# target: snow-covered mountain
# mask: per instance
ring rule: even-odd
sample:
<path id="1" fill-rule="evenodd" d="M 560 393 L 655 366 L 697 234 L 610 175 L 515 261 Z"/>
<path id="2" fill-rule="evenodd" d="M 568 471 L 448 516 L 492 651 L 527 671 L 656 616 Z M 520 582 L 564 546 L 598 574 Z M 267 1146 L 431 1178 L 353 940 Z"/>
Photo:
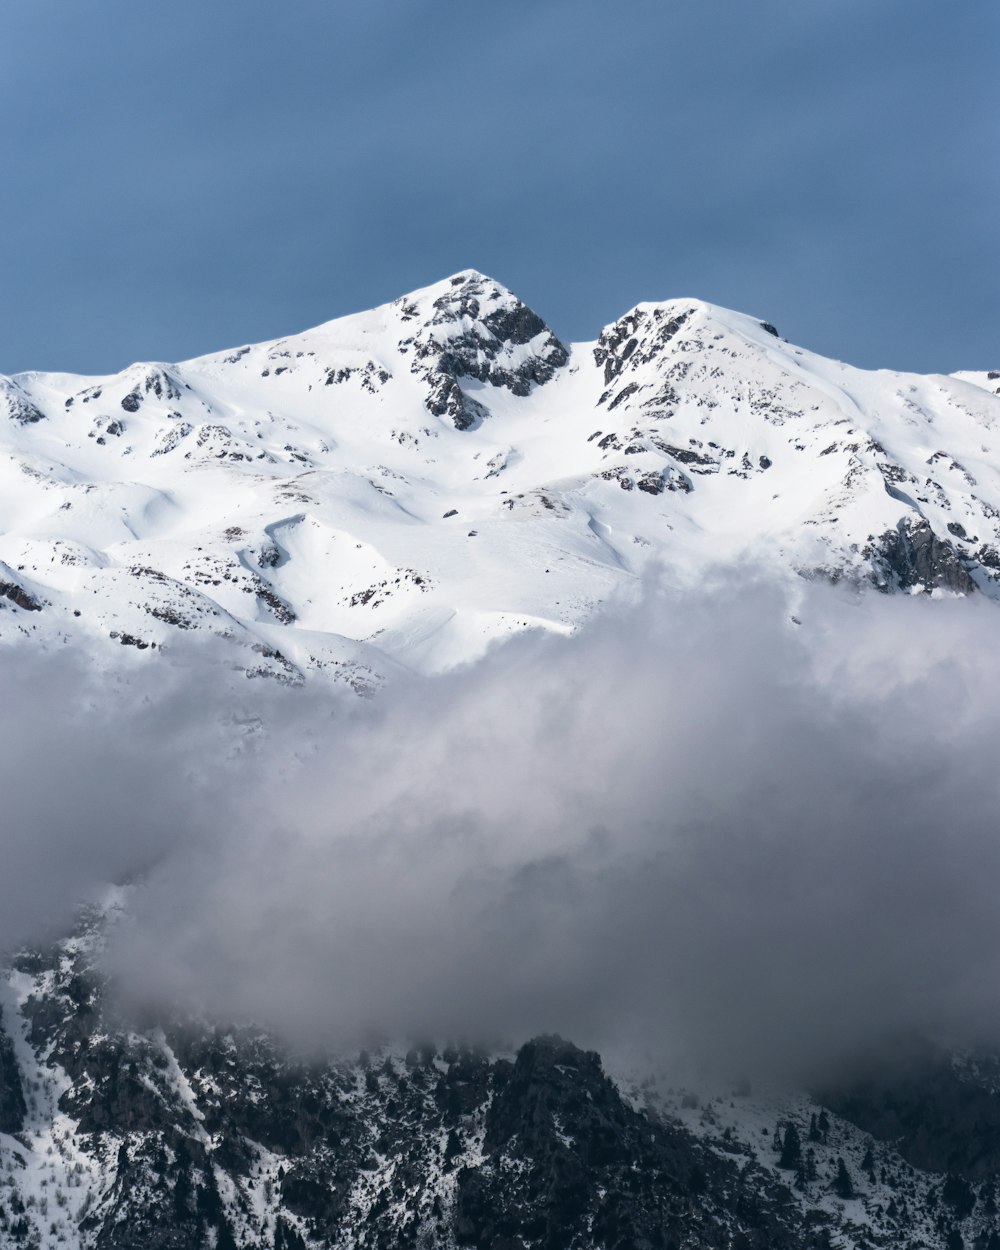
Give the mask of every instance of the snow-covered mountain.
<path id="1" fill-rule="evenodd" d="M 769 323 L 690 299 L 636 306 L 589 343 L 566 344 L 509 290 L 469 270 L 383 307 L 283 339 L 175 364 L 140 364 L 108 378 L 35 373 L 0 379 L 0 663 L 69 650 L 108 666 L 152 666 L 194 638 L 238 672 L 292 682 L 336 680 L 366 694 L 399 669 L 435 673 L 477 658 L 495 641 L 532 627 L 569 634 L 604 602 L 633 593 L 653 568 L 680 589 L 746 569 L 786 579 L 844 580 L 875 591 L 1000 598 L 1000 373 L 923 376 L 857 370 L 788 344 Z M 654 1250 L 869 1250 L 873 1247 L 1000 1250 L 1000 1060 L 927 1048 L 865 1081 L 813 1092 L 636 1073 L 556 1037 L 541 1037 L 508 1054 L 443 1043 L 377 1045 L 349 1056 L 299 1056 L 260 1028 L 151 1008 L 125 1015 L 102 951 L 128 907 L 128 888 L 113 887 L 62 939 L 5 952 L 0 979 L 0 1246 L 79 1250 Z"/>
<path id="2" fill-rule="evenodd" d="M 859 370 L 788 344 L 770 324 L 691 299 L 639 305 L 604 329 L 595 343 L 566 344 L 510 291 L 475 271 L 466 271 L 377 309 L 333 321 L 292 337 L 174 364 L 138 364 L 110 377 L 31 373 L 0 379 L 0 633 L 4 645 L 80 646 L 107 659 L 153 655 L 198 630 L 239 669 L 295 680 L 318 670 L 364 689 L 398 665 L 433 672 L 476 657 L 494 640 L 531 627 L 568 632 L 607 598 L 627 592 L 652 562 L 682 586 L 733 566 L 871 583 L 884 590 L 1000 595 L 1000 375 L 924 376 Z"/>

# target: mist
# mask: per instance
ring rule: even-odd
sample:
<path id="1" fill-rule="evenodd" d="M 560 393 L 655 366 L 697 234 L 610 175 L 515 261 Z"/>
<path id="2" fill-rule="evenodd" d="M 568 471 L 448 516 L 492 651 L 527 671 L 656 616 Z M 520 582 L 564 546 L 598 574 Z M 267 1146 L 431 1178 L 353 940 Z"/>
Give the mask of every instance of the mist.
<path id="1" fill-rule="evenodd" d="M 495 648 L 479 664 L 438 677 L 395 680 L 371 701 L 319 684 L 288 690 L 217 670 L 193 652 L 181 663 L 151 662 L 114 686 L 62 656 L 1 667 L 0 942 L 6 950 L 53 935 L 104 882 L 130 880 L 127 914 L 112 928 L 106 965 L 125 1002 L 228 1021 L 256 1021 L 298 1045 L 335 1050 L 383 1037 L 517 1043 L 538 1032 L 559 1032 L 584 1046 L 640 1048 L 662 1058 L 814 1077 L 915 1034 L 958 1045 L 1000 1045 L 1000 835 L 999 616 L 993 603 L 858 595 L 827 587 L 784 588 L 737 583 L 683 598 L 651 585 L 641 605 L 611 610 L 569 639 L 530 633 Z"/>

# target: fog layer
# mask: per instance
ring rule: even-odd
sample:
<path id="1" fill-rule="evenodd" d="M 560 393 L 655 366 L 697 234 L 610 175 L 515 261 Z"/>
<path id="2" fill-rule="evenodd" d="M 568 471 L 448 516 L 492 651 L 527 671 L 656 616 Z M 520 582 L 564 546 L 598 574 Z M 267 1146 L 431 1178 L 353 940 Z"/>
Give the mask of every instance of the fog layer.
<path id="1" fill-rule="evenodd" d="M 916 1031 L 959 1044 L 1000 1043 L 1000 767 L 1000 612 L 990 603 L 863 597 L 812 588 L 793 610 L 781 592 L 753 586 L 678 598 L 652 590 L 640 608 L 608 614 L 571 639 L 527 635 L 496 649 L 480 664 L 445 676 L 398 681 L 369 702 L 319 686 L 286 691 L 200 666 L 151 662 L 109 690 L 65 658 L 2 666 L 0 942 L 9 948 L 68 922 L 76 901 L 104 881 L 132 878 L 127 917 L 113 929 L 108 965 L 128 997 L 223 1019 L 253 1019 L 309 1046 L 356 1045 L 376 1035 L 516 1041 L 549 1030 L 598 1047 L 627 1044 L 744 1067 L 767 1063 L 807 1075 Z"/>

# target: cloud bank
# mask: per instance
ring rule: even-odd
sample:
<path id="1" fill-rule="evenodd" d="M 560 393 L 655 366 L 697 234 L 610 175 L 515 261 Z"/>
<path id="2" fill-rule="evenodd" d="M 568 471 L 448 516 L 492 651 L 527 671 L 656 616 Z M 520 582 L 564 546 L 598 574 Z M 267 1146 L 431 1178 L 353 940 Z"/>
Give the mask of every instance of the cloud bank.
<path id="1" fill-rule="evenodd" d="M 108 963 L 127 996 L 221 1019 L 253 1019 L 307 1046 L 354 1046 L 377 1036 L 519 1041 L 538 1031 L 558 1031 L 587 1046 L 641 1045 L 657 1054 L 808 1076 L 916 1032 L 959 1044 L 1000 1043 L 1000 768 L 1000 655 L 996 606 L 972 601 L 930 602 L 810 588 L 793 611 L 780 590 L 739 586 L 683 599 L 652 590 L 640 608 L 608 615 L 570 639 L 525 636 L 503 645 L 476 666 L 440 677 L 397 682 L 369 703 L 324 689 L 274 690 L 204 668 L 154 668 L 108 692 L 66 659 L 2 670 L 0 942 L 9 947 L 66 921 L 78 897 L 99 882 L 137 876 L 128 917 L 114 929 Z"/>

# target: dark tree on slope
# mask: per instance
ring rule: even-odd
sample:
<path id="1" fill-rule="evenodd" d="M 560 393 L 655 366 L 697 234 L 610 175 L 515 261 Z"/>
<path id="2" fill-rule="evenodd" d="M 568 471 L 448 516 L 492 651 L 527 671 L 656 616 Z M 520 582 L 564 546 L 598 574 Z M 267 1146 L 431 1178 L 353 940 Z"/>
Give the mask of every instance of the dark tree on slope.
<path id="1" fill-rule="evenodd" d="M 833 1184 L 834 1191 L 841 1199 L 848 1200 L 856 1197 L 854 1186 L 850 1174 L 842 1157 L 838 1157 L 837 1164 L 837 1174 Z"/>
<path id="2" fill-rule="evenodd" d="M 793 1123 L 789 1122 L 786 1126 L 779 1162 L 779 1166 L 783 1169 L 796 1171 L 800 1167 L 802 1160 L 801 1140 L 797 1128 Z"/>
<path id="3" fill-rule="evenodd" d="M 305 1243 L 300 1234 L 282 1219 L 278 1218 L 275 1230 L 274 1250 L 306 1250 Z"/>
<path id="4" fill-rule="evenodd" d="M 954 1210 L 957 1219 L 964 1219 L 971 1213 L 976 1203 L 976 1196 L 968 1182 L 957 1175 L 949 1174 L 943 1186 L 941 1196 L 943 1201 Z"/>
<path id="5" fill-rule="evenodd" d="M 2 1028 L 2 1017 L 0 1017 L 0 1131 L 10 1134 L 18 1132 L 23 1126 L 26 1110 L 19 1071 L 12 1042 Z"/>

